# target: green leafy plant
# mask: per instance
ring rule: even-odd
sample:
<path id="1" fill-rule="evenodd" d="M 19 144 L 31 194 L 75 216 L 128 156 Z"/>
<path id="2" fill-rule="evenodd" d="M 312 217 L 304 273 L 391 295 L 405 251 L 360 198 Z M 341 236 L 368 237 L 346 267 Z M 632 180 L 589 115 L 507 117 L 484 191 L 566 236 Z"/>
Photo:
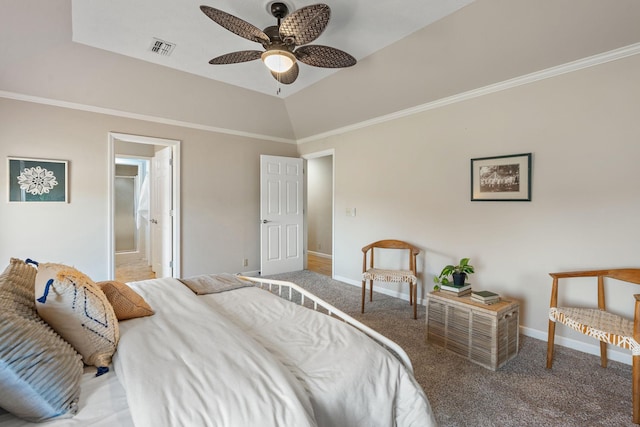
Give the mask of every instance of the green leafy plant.
<path id="1" fill-rule="evenodd" d="M 448 265 L 443 268 L 439 276 L 434 276 L 434 281 L 436 284 L 433 288 L 437 290 L 441 287 L 438 285 L 442 284 L 446 285 L 450 283 L 449 276 L 461 274 L 465 274 L 465 277 L 470 274 L 474 273 L 474 267 L 469 264 L 470 258 L 462 258 L 457 265 Z"/>

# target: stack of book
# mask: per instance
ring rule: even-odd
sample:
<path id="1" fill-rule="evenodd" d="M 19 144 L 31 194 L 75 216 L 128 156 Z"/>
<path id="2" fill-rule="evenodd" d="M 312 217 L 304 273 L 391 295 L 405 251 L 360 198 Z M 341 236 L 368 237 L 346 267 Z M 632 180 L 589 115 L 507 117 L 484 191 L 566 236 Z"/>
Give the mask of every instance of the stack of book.
<path id="1" fill-rule="evenodd" d="M 500 298 L 499 294 L 489 291 L 471 291 L 471 300 L 479 302 L 486 304 L 493 304 L 499 302 Z"/>
<path id="2" fill-rule="evenodd" d="M 471 284 L 466 283 L 465 285 L 461 286 L 456 286 L 452 284 L 440 284 L 440 290 L 448 293 L 452 293 L 458 296 L 462 296 L 471 294 L 472 292 Z"/>

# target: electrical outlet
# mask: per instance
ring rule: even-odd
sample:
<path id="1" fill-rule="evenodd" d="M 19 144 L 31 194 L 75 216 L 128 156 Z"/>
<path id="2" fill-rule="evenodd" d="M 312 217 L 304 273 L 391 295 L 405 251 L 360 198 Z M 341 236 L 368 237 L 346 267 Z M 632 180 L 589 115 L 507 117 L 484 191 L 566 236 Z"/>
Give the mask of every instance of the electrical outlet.
<path id="1" fill-rule="evenodd" d="M 243 266 L 246 267 L 249 265 L 248 260 L 249 259 L 244 259 L 243 262 Z"/>

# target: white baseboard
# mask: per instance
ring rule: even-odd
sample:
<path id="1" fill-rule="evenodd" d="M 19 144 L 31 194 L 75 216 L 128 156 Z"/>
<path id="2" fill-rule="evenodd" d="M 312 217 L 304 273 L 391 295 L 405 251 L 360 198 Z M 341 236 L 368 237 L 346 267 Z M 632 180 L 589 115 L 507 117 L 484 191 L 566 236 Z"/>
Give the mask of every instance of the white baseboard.
<path id="1" fill-rule="evenodd" d="M 307 253 L 315 256 L 323 258 L 332 259 L 332 255 L 318 252 L 308 250 Z"/>
<path id="2" fill-rule="evenodd" d="M 600 347 L 598 342 L 594 340 L 593 344 L 587 343 L 573 339 L 560 336 L 556 333 L 555 344 L 589 354 L 600 356 Z M 606 357 L 610 360 L 626 364 L 631 365 L 632 361 L 632 357 L 630 353 L 623 351 L 619 351 L 615 346 L 609 346 Z M 542 331 L 520 325 L 520 332 L 526 336 L 547 342 L 548 332 Z M 379 286 L 375 290 L 376 292 L 408 301 L 409 295 L 389 290 Z M 361 287 L 362 283 L 340 276 L 334 276 L 334 280 L 337 280 L 353 286 Z M 419 304 L 424 305 L 425 303 L 424 298 L 419 299 Z"/>
<path id="3" fill-rule="evenodd" d="M 256 270 L 254 271 L 240 272 L 239 274 L 244 276 L 251 277 L 259 277 L 260 275 L 260 271 L 258 270 Z"/>
<path id="4" fill-rule="evenodd" d="M 409 296 L 406 294 L 379 286 L 375 288 L 375 292 L 387 295 L 393 297 L 409 301 Z M 351 279 L 348 279 L 341 276 L 334 276 L 333 279 L 361 288 L 363 282 L 358 282 Z M 422 299 L 418 299 L 418 303 L 423 306 L 425 302 L 423 297 Z"/>
<path id="5" fill-rule="evenodd" d="M 599 342 L 595 340 L 593 344 L 580 341 L 570 338 L 559 336 L 556 332 L 555 341 L 555 345 L 558 345 L 600 357 L 600 349 Z M 617 347 L 609 346 L 607 353 L 608 360 L 615 361 L 626 364 L 631 365 L 632 361 L 632 357 L 630 353 L 618 350 Z M 547 341 L 548 333 L 545 331 L 536 330 L 528 327 L 521 326 L 520 330 L 523 335 L 544 341 Z"/>

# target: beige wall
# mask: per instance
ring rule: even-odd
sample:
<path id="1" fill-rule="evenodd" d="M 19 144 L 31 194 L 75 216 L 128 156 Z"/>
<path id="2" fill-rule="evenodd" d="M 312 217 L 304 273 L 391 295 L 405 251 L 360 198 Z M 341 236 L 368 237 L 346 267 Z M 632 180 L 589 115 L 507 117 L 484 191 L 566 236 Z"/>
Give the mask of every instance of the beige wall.
<path id="1" fill-rule="evenodd" d="M 300 146 L 302 155 L 335 147 L 335 277 L 355 285 L 360 284 L 362 246 L 377 239 L 396 238 L 410 241 L 425 249 L 418 260 L 421 279 L 419 298 L 432 288 L 432 278 L 446 264 L 470 256 L 477 273 L 470 278 L 474 287 L 493 290 L 522 302 L 522 325 L 528 334 L 545 339 L 551 280 L 547 273 L 555 271 L 608 267 L 638 266 L 640 247 L 640 175 L 639 160 L 640 108 L 640 55 L 631 57 L 473 99 Z M 470 202 L 470 158 L 533 152 L 532 202 Z M 608 302 L 632 316 L 633 302 L 628 293 L 611 291 Z M 589 291 L 595 298 L 595 287 L 573 288 L 574 294 Z M 346 207 L 357 207 L 357 217 L 345 217 Z M 387 290 L 392 293 L 398 289 L 390 285 Z M 573 334 L 564 333 L 570 338 L 581 339 Z"/>
<path id="2" fill-rule="evenodd" d="M 638 133 L 640 55 L 623 59 L 413 115 L 299 146 L 257 140 L 0 98 L 0 158 L 19 156 L 70 160 L 70 204 L 0 204 L 0 260 L 13 256 L 71 263 L 98 280 L 107 277 L 107 138 L 110 131 L 182 140 L 182 256 L 183 276 L 208 272 L 258 270 L 259 242 L 259 154 L 295 156 L 335 148 L 335 276 L 349 283 L 360 284 L 361 248 L 366 242 L 389 237 L 410 240 L 425 249 L 420 259 L 421 295 L 432 287 L 431 278 L 444 264 L 469 255 L 478 272 L 471 278 L 476 287 L 491 289 L 522 302 L 522 326 L 527 334 L 545 339 L 551 271 L 597 267 L 637 266 L 640 232 L 637 222 L 640 211 L 640 181 Z M 469 202 L 469 158 L 533 152 L 533 202 Z M 609 303 L 621 305 L 630 314 L 632 304 L 616 291 L 608 295 Z M 579 336 L 563 332 L 571 340 L 558 341 L 588 351 L 594 348 L 583 344 Z M 357 217 L 345 217 L 346 207 L 356 207 Z M 0 200 L 7 200 L 6 185 L 1 185 Z M 0 162 L 0 176 L 6 176 L 6 162 Z M 249 258 L 249 268 L 241 266 L 243 258 Z"/>
<path id="3" fill-rule="evenodd" d="M 181 140 L 182 272 L 184 276 L 209 272 L 259 270 L 259 154 L 296 156 L 296 145 L 272 142 L 183 128 L 0 98 L 0 160 L 12 156 L 69 160 L 69 204 L 7 203 L 6 177 L 0 187 L 0 215 L 3 225 L 0 229 L 0 260 L 8 261 L 9 257 L 30 258 L 39 261 L 70 263 L 97 280 L 108 278 L 107 264 L 108 148 L 109 131 Z M 0 164 L 0 176 L 7 177 L 7 163 L 5 159 Z M 243 258 L 249 259 L 249 267 L 242 267 Z"/>
<path id="4" fill-rule="evenodd" d="M 70 160 L 70 204 L 7 204 L 6 183 L 0 187 L 0 260 L 13 256 L 72 263 L 96 279 L 106 278 L 108 131 L 181 140 L 182 274 L 259 269 L 259 154 L 295 156 L 335 148 L 335 275 L 342 280 L 359 285 L 362 245 L 375 239 L 393 237 L 409 240 L 424 248 L 419 267 L 422 272 L 421 293 L 431 289 L 431 278 L 444 264 L 469 255 L 477 269 L 473 284 L 521 300 L 524 331 L 545 339 L 550 270 L 638 265 L 640 192 L 639 177 L 640 57 L 637 53 L 639 4 L 635 1 L 576 1 L 480 0 L 445 19 L 285 100 L 244 90 L 71 42 L 71 1 L 24 0 L 12 3 L 0 25 L 0 39 L 7 41 L 0 64 L 0 177 L 6 177 L 6 155 Z M 300 145 L 286 144 L 219 133 L 214 128 L 228 129 L 235 135 L 258 134 L 272 140 L 311 138 L 400 110 L 634 43 L 634 56 Z M 469 202 L 469 158 L 533 152 L 533 202 Z M 10 98 L 78 104 L 101 111 L 111 108 L 137 120 L 19 101 Z M 610 304 L 622 303 L 622 291 L 608 294 Z M 345 217 L 347 207 L 357 209 L 356 217 Z M 161 123 L 188 123 L 186 128 Z"/>

